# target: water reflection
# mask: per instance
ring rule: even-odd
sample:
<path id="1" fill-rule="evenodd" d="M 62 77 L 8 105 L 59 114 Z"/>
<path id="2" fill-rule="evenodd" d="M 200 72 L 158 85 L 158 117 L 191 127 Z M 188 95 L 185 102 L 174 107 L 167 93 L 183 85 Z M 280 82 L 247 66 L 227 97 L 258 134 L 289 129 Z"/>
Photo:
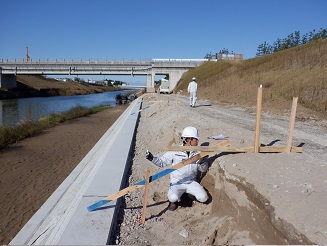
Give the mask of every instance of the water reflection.
<path id="1" fill-rule="evenodd" d="M 97 94 L 70 96 L 41 97 L 12 99 L 0 100 L 0 125 L 9 126 L 15 125 L 20 121 L 28 119 L 31 120 L 39 120 L 43 116 L 55 113 L 66 111 L 74 107 L 79 106 L 90 107 L 97 106 L 103 104 L 114 106 L 116 105 L 115 100 L 116 95 L 120 94 L 125 93 L 132 90 L 124 91 L 106 92 Z"/>

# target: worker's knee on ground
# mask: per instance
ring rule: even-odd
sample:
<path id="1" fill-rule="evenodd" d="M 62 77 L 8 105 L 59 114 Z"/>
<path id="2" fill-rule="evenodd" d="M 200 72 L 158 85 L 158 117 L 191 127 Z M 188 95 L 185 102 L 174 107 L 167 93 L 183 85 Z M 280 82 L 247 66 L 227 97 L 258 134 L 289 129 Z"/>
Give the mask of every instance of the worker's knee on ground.
<path id="1" fill-rule="evenodd" d="M 203 203 L 207 201 L 208 200 L 208 196 L 205 192 L 205 194 L 198 195 L 196 198 L 198 201 Z"/>
<path id="2" fill-rule="evenodd" d="M 169 194 L 168 196 L 168 200 L 171 202 L 177 202 L 179 198 L 178 197 L 176 194 Z"/>

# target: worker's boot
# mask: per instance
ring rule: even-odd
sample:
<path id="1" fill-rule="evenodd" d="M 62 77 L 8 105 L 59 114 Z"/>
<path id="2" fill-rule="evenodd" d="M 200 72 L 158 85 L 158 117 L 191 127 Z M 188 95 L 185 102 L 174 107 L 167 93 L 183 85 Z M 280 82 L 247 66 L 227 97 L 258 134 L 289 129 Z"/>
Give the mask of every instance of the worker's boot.
<path id="1" fill-rule="evenodd" d="M 170 202 L 168 208 L 169 211 L 173 211 L 176 210 L 177 206 L 177 204 L 173 202 Z"/>

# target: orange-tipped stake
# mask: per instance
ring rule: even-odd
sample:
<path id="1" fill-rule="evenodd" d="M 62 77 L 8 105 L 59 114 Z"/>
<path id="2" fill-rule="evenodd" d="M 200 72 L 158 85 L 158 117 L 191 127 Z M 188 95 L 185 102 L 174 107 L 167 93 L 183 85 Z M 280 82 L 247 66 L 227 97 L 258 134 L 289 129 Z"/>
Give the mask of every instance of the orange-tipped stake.
<path id="1" fill-rule="evenodd" d="M 254 153 L 259 153 L 260 147 L 260 130 L 261 118 L 262 100 L 262 86 L 261 84 L 259 88 L 258 89 L 257 98 L 257 102 L 256 119 L 255 132 L 254 149 Z"/>

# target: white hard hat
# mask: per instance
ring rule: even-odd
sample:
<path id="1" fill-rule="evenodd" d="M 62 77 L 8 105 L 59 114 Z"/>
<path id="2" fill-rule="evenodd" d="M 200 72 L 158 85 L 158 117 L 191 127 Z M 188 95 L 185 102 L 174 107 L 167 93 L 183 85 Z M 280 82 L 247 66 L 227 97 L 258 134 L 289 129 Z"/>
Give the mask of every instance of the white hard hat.
<path id="1" fill-rule="evenodd" d="M 199 139 L 199 137 L 198 130 L 194 127 L 189 126 L 185 128 L 184 129 L 182 133 L 182 138 L 189 138 L 193 137 L 194 138 Z"/>
<path id="2" fill-rule="evenodd" d="M 196 80 L 195 76 L 194 78 L 193 76 L 192 80 Z"/>

